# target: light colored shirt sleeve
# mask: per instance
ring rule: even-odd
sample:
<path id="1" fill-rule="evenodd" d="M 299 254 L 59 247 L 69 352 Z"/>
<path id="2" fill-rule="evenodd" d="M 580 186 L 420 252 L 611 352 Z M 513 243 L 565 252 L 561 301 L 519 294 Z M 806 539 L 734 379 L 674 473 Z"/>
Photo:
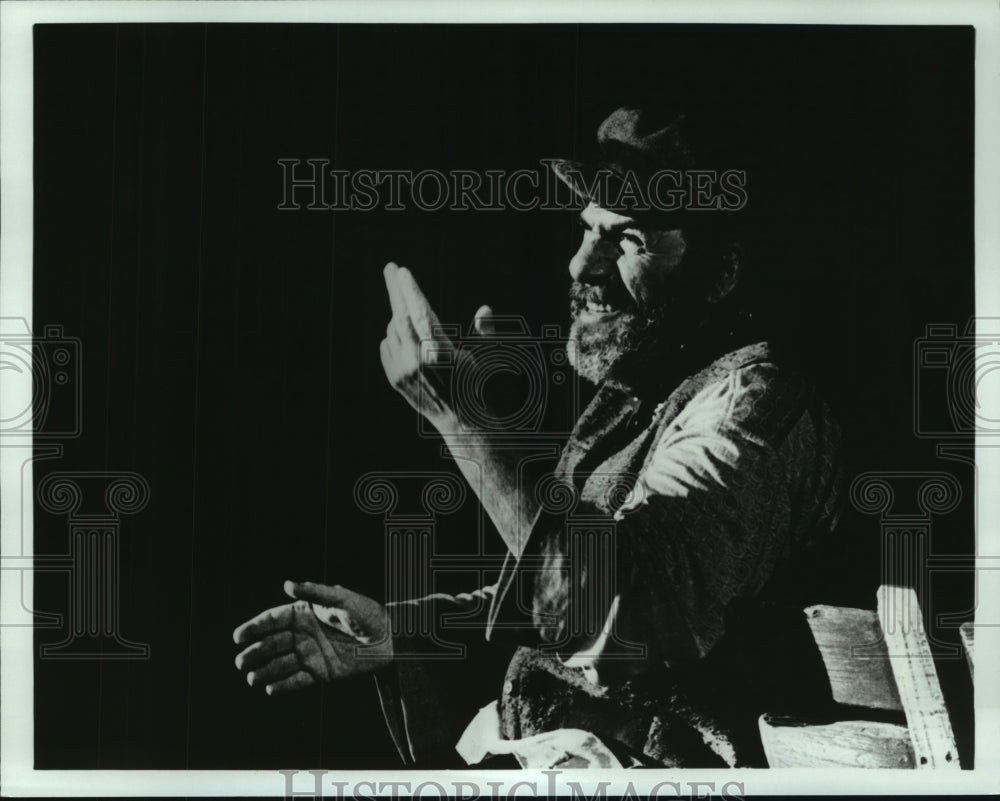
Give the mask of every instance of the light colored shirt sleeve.
<path id="1" fill-rule="evenodd" d="M 781 562 L 816 535 L 832 529 L 839 504 L 839 432 L 828 410 L 805 379 L 766 362 L 736 370 L 700 391 L 662 431 L 639 475 L 635 488 L 616 513 L 615 593 L 611 599 L 599 584 L 603 575 L 599 565 L 584 565 L 569 579 L 569 592 L 536 591 L 536 598 L 564 599 L 563 617 L 581 613 L 571 606 L 605 607 L 606 617 L 601 633 L 584 642 L 583 652 L 571 661 L 577 665 L 596 664 L 614 652 L 616 643 L 639 643 L 651 650 L 651 657 L 675 665 L 705 656 L 724 634 L 727 607 L 734 599 L 753 597 L 763 589 Z M 560 609 L 537 610 L 560 615 Z"/>

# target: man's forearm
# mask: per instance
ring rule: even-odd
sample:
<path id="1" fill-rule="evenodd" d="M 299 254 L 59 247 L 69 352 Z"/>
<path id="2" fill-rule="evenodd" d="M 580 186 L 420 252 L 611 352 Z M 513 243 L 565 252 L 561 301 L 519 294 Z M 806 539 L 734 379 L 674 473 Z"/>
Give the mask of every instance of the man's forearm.
<path id="1" fill-rule="evenodd" d="M 510 551 L 516 556 L 520 555 L 539 506 L 534 494 L 521 486 L 520 466 L 524 463 L 526 454 L 523 449 L 496 446 L 489 438 L 465 428 L 455 419 L 437 423 L 437 427 L 465 478 L 476 494 Z"/>

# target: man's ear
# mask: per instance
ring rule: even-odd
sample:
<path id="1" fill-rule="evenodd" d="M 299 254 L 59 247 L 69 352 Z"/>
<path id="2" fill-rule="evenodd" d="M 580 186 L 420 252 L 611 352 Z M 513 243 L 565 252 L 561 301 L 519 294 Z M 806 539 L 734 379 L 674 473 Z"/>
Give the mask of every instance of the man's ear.
<path id="1" fill-rule="evenodd" d="M 721 302 L 733 292 L 739 283 L 742 270 L 742 247 L 737 243 L 733 243 L 725 249 L 721 255 L 717 273 L 709 288 L 707 301 L 712 304 Z"/>

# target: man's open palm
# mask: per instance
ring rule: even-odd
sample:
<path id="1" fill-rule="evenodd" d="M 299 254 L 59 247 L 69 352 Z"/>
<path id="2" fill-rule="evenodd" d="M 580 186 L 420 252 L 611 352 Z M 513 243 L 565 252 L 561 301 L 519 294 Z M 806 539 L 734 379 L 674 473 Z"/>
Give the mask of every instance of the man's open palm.
<path id="1" fill-rule="evenodd" d="M 269 609 L 238 627 L 233 634 L 235 643 L 248 646 L 235 658 L 237 668 L 247 672 L 247 680 L 253 686 L 264 686 L 269 695 L 301 689 L 315 684 L 370 671 L 387 664 L 393 658 L 385 608 L 376 601 L 342 587 L 317 584 L 285 582 L 284 590 L 295 602 Z"/>

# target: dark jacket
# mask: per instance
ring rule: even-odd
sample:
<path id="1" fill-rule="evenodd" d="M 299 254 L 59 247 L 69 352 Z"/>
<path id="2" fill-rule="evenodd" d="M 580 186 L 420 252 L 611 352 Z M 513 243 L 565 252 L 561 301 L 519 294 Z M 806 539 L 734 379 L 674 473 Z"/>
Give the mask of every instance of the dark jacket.
<path id="1" fill-rule="evenodd" d="M 840 503 L 839 428 L 806 377 L 779 365 L 765 342 L 742 347 L 702 365 L 680 357 L 658 374 L 620 372 L 603 384 L 575 427 L 555 472 L 521 558 L 509 557 L 496 584 L 465 596 L 434 596 L 409 603 L 432 605 L 435 614 L 476 609 L 486 617 L 486 635 L 510 661 L 504 680 L 455 708 L 472 663 L 405 658 L 423 646 L 411 641 L 396 641 L 401 660 L 377 678 L 383 710 L 404 763 L 453 763 L 453 746 L 480 703 L 499 695 L 502 736 L 512 740 L 563 727 L 590 730 L 612 747 L 648 764 L 690 767 L 763 764 L 755 725 L 762 704 L 772 703 L 751 670 L 759 661 L 764 684 L 774 687 L 776 674 L 752 653 L 763 632 L 775 630 L 761 610 L 767 608 L 772 618 L 785 616 L 805 598 L 796 586 L 795 564 L 815 540 L 833 530 Z"/>

